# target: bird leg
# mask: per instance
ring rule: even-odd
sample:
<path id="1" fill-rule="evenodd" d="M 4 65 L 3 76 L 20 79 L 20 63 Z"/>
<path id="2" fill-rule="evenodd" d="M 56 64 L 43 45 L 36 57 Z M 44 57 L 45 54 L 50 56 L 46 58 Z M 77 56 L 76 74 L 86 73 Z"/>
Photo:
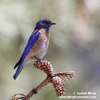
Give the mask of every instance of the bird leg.
<path id="1" fill-rule="evenodd" d="M 41 60 L 41 59 L 35 56 L 33 56 L 37 61 Z"/>

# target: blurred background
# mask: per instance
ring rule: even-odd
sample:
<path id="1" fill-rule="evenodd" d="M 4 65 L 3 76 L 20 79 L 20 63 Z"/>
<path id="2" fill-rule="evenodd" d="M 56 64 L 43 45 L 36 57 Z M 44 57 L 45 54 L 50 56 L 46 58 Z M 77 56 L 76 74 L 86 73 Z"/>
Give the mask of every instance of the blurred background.
<path id="1" fill-rule="evenodd" d="M 30 35 L 34 29 L 37 21 L 41 19 L 48 19 L 56 23 L 56 25 L 51 27 L 50 30 L 50 43 L 47 54 L 45 55 L 44 59 L 46 59 L 51 62 L 53 66 L 54 72 L 73 71 L 77 72 L 76 73 L 76 77 L 72 81 L 71 79 L 69 85 L 66 81 L 65 88 L 66 86 L 66 92 L 63 96 L 69 96 L 69 95 L 73 96 L 75 92 L 96 92 L 96 97 L 98 97 L 94 100 L 99 100 L 100 96 L 100 0 L 0 0 L 0 99 L 3 100 L 7 100 L 13 95 L 17 93 L 21 93 L 26 94 L 34 87 L 38 85 L 46 76 L 46 74 L 38 69 L 34 68 L 33 66 L 33 62 L 27 65 L 23 70 L 17 79 L 18 80 L 13 80 L 13 74 L 17 71 L 13 69 L 14 66 L 19 59 L 26 45 Z M 63 98 L 58 98 L 52 85 L 53 84 L 49 84 L 45 87 L 30 99 L 31 100 L 66 100 Z"/>

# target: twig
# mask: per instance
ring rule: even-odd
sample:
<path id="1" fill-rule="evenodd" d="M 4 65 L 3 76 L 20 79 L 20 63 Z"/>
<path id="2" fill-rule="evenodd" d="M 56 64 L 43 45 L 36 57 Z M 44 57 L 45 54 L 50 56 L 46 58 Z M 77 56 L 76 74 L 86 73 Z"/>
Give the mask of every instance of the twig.
<path id="1" fill-rule="evenodd" d="M 38 93 L 38 91 L 42 89 L 44 87 L 49 83 L 52 83 L 55 89 L 55 91 L 58 97 L 62 95 L 62 93 L 63 95 L 65 90 L 64 83 L 65 85 L 64 81 L 67 80 L 68 83 L 70 81 L 68 81 L 70 77 L 72 79 L 74 75 L 75 77 L 75 72 L 74 71 L 64 72 L 56 73 L 52 73 L 53 71 L 52 65 L 46 60 L 38 60 L 40 61 L 36 61 L 34 64 L 34 68 L 35 67 L 39 69 L 44 71 L 47 75 L 46 79 L 42 82 L 35 88 L 32 89 L 27 95 L 21 94 L 17 93 L 19 94 L 16 94 L 9 99 L 10 100 L 29 100 L 33 95 Z M 19 95 L 24 97 L 15 97 Z"/>
<path id="2" fill-rule="evenodd" d="M 37 87 L 32 89 L 26 96 L 27 100 L 29 100 L 29 98 L 35 94 L 44 87 L 49 83 L 50 83 L 51 79 L 50 77 L 47 77 L 44 81 L 40 83 Z"/>

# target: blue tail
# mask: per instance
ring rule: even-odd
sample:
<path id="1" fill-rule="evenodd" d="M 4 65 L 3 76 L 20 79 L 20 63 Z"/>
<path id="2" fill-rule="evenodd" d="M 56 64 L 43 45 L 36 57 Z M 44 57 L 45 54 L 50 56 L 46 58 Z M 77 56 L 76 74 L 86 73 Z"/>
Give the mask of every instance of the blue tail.
<path id="1" fill-rule="evenodd" d="M 16 80 L 16 79 L 22 70 L 24 68 L 21 66 L 19 66 L 16 72 L 13 76 L 14 80 Z"/>

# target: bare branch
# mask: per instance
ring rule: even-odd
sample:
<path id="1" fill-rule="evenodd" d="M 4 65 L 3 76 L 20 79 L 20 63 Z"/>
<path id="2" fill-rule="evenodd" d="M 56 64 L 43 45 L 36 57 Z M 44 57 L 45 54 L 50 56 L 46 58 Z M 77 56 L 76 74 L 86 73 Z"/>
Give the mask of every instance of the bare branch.
<path id="1" fill-rule="evenodd" d="M 44 87 L 49 83 L 52 83 L 55 89 L 56 94 L 58 97 L 64 94 L 65 92 L 65 86 L 64 88 L 65 82 L 64 84 L 65 80 L 69 83 L 69 81 L 67 81 L 71 78 L 72 80 L 75 75 L 75 71 L 63 72 L 57 73 L 53 73 L 53 68 L 51 64 L 46 60 L 42 60 L 44 59 L 40 60 L 39 60 L 35 62 L 33 66 L 36 68 L 37 68 L 43 71 L 47 74 L 47 76 L 45 80 L 42 80 L 44 81 L 40 83 L 37 87 L 32 89 L 27 95 L 21 94 L 20 93 L 16 94 L 9 99 L 10 100 L 29 100 L 33 95 L 38 93 L 38 91 L 42 89 Z M 22 97 L 15 97 L 19 95 Z"/>

